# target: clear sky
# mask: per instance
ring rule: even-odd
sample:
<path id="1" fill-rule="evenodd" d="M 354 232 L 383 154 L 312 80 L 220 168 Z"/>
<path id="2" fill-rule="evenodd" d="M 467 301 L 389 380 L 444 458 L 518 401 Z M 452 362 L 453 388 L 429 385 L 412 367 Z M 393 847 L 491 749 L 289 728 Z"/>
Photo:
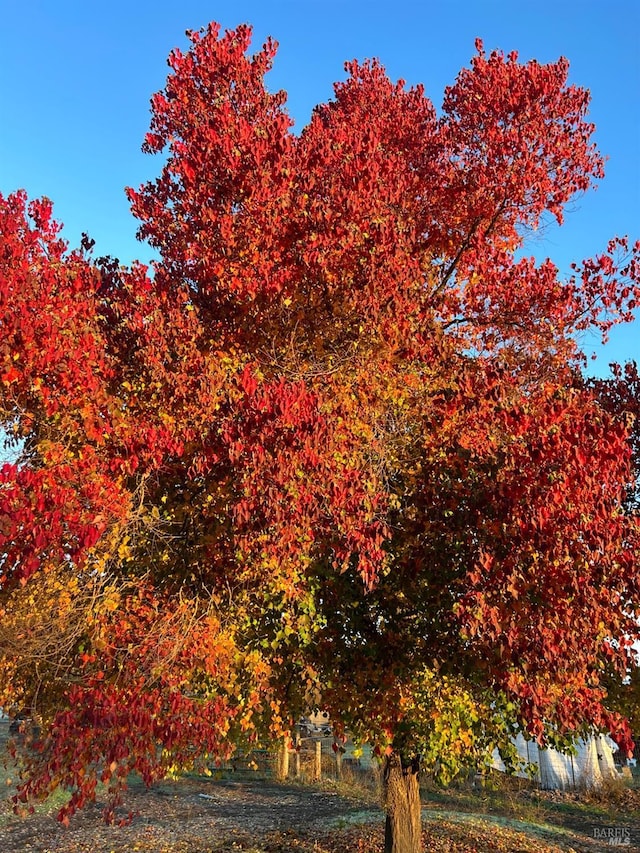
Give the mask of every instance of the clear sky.
<path id="1" fill-rule="evenodd" d="M 640 236 L 640 0 L 403 0 L 217 0 L 153 0 L 57 0 L 0 0 L 0 192 L 24 187 L 31 196 L 47 195 L 54 201 L 56 217 L 65 223 L 65 237 L 76 246 L 83 230 L 96 240 L 96 253 L 115 255 L 125 262 L 150 259 L 149 249 L 135 241 L 135 227 L 122 189 L 158 174 L 158 161 L 139 152 L 149 119 L 149 97 L 165 83 L 167 54 L 175 46 L 186 47 L 185 29 L 197 29 L 213 19 L 230 28 L 244 21 L 253 24 L 256 48 L 270 34 L 281 43 L 268 86 L 289 92 L 289 110 L 299 128 L 305 125 L 315 104 L 331 97 L 333 81 L 342 78 L 344 60 L 378 56 L 392 77 L 425 84 L 427 94 L 439 108 L 444 89 L 474 54 L 474 39 L 481 36 L 487 49 L 518 50 L 522 59 L 554 60 L 561 55 L 569 57 L 572 81 L 592 90 L 591 118 L 597 125 L 597 143 L 608 157 L 607 174 L 597 191 L 578 199 L 563 229 L 548 228 L 530 248 L 539 257 L 549 256 L 565 271 L 571 262 L 599 253 L 613 234 Z M 589 370 L 606 375 L 608 360 L 640 359 L 640 322 L 613 331 L 610 343 Z M 586 343 L 587 351 L 600 350 L 595 339 Z"/>

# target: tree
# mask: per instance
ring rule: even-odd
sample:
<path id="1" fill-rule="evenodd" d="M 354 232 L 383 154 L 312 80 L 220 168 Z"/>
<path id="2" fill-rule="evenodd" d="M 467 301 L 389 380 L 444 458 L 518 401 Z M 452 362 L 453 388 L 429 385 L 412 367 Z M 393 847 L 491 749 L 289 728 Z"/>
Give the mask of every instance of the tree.
<path id="1" fill-rule="evenodd" d="M 419 850 L 419 768 L 447 777 L 507 743 L 515 725 L 542 741 L 561 742 L 583 727 L 609 728 L 629 748 L 628 726 L 603 703 L 602 668 L 624 672 L 637 627 L 637 518 L 620 507 L 632 477 L 627 429 L 576 376 L 581 360 L 575 333 L 630 319 L 639 292 L 638 251 L 620 237 L 564 281 L 553 264 L 517 256 L 528 233 L 602 175 L 602 160 L 591 141 L 587 92 L 568 84 L 566 60 L 544 66 L 482 49 L 446 92 L 440 118 L 421 88 L 391 82 L 378 62 L 347 63 L 347 76 L 298 137 L 292 133 L 283 93 L 270 94 L 263 83 L 277 49 L 272 41 L 251 57 L 249 27 L 223 33 L 214 24 L 190 35 L 190 51 L 171 53 L 166 88 L 152 98 L 152 121 L 143 148 L 166 156 L 158 179 L 128 193 L 143 238 L 160 252 L 153 270 L 90 257 L 90 240 L 70 254 L 59 239 L 48 201 L 28 203 L 23 193 L 3 199 L 0 293 L 2 424 L 24 444 L 19 462 L 3 466 L 0 484 L 1 603 L 4 632 L 14 639 L 2 652 L 0 688 L 3 706 L 18 701 L 41 714 L 44 735 L 26 756 L 26 776 L 17 800 L 27 803 L 63 784 L 72 792 L 62 820 L 94 795 L 99 778 L 111 785 L 110 817 L 130 771 L 136 769 L 149 784 L 174 768 L 228 755 L 242 742 L 289 735 L 299 714 L 316 705 L 330 711 L 337 737 L 346 727 L 374 744 L 384 763 L 387 851 L 409 853 Z"/>

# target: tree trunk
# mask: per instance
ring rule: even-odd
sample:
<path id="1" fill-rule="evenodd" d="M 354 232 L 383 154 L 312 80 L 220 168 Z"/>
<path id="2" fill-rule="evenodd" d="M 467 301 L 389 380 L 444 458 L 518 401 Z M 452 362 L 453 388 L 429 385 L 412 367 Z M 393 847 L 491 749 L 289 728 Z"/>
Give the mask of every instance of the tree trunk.
<path id="1" fill-rule="evenodd" d="M 419 760 L 415 759 L 403 764 L 401 757 L 397 752 L 393 752 L 385 758 L 383 777 L 383 799 L 386 816 L 385 841 L 385 853 L 421 853 L 421 809 L 419 789 Z"/>

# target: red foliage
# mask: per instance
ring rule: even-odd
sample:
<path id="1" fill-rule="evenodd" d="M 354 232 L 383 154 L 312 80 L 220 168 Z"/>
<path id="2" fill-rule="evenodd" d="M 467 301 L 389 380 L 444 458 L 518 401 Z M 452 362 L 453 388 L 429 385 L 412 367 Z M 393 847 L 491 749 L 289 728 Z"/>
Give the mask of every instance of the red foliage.
<path id="1" fill-rule="evenodd" d="M 223 33 L 212 25 L 192 35 L 188 53 L 172 52 L 166 89 L 154 96 L 145 150 L 167 155 L 159 178 L 128 192 L 141 233 L 160 253 L 152 274 L 65 249 L 47 201 L 29 203 L 21 192 L 0 201 L 0 412 L 3 425 L 24 443 L 20 461 L 3 469 L 0 481 L 0 596 L 7 615 L 16 595 L 40 594 L 48 571 L 65 572 L 94 596 L 57 668 L 43 655 L 36 679 L 16 652 L 2 658 L 2 696 L 25 695 L 42 710 L 47 725 L 22 795 L 40 796 L 61 783 L 74 792 L 65 815 L 93 796 L 98 777 L 119 784 L 135 768 L 149 781 L 204 751 L 221 758 L 241 739 L 288 732 L 297 714 L 318 701 L 381 741 L 395 742 L 407 728 L 405 697 L 425 665 L 462 680 L 484 702 L 493 692 L 514 701 L 517 718 L 537 737 L 587 724 L 625 729 L 603 706 L 599 677 L 604 660 L 624 669 L 628 644 L 636 634 L 638 521 L 620 508 L 631 478 L 629 432 L 595 393 L 575 380 L 581 357 L 574 333 L 630 319 L 639 294 L 638 247 L 619 239 L 563 281 L 553 263 L 514 258 L 527 233 L 549 213 L 561 221 L 566 203 L 602 176 L 602 159 L 591 141 L 587 91 L 567 84 L 568 62 L 520 64 L 515 55 L 479 52 L 446 93 L 440 118 L 421 88 L 391 82 L 378 62 L 348 63 L 348 77 L 295 137 L 282 93 L 270 94 L 263 83 L 276 51 L 273 41 L 249 57 L 250 28 Z"/>

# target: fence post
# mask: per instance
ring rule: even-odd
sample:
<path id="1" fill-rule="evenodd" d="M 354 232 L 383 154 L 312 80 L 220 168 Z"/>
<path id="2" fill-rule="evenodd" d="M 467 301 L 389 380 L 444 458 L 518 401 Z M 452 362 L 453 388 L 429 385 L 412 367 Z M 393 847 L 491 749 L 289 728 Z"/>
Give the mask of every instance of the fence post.
<path id="1" fill-rule="evenodd" d="M 282 767 L 282 779 L 284 780 L 288 779 L 289 773 L 289 738 L 285 736 L 283 740 Z"/>
<path id="2" fill-rule="evenodd" d="M 315 746 L 315 779 L 320 781 L 322 774 L 322 744 L 320 740 L 317 740 Z"/>
<path id="3" fill-rule="evenodd" d="M 295 741 L 295 777 L 300 779 L 300 760 L 301 738 L 299 733 L 297 733 Z"/>
<path id="4" fill-rule="evenodd" d="M 340 779 L 342 778 L 342 765 L 343 751 L 340 745 L 336 743 L 335 759 L 336 757 L 336 770 L 337 778 Z"/>

